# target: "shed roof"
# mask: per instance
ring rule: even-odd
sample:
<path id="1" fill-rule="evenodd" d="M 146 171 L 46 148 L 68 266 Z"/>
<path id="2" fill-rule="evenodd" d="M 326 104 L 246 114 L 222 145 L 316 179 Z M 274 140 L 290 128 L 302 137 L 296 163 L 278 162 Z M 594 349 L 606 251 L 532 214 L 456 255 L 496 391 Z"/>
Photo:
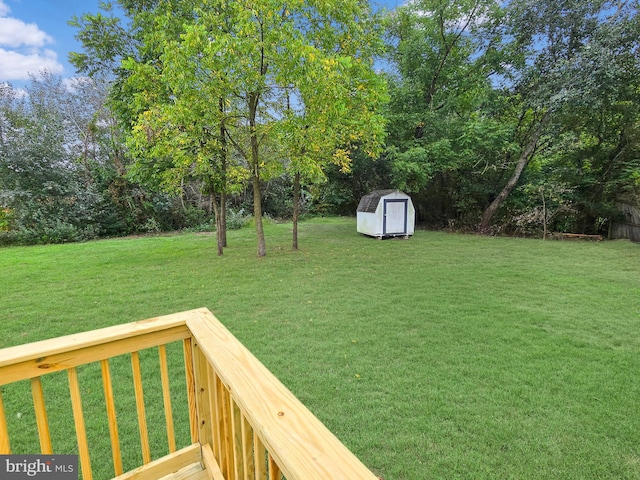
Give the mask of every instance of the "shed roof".
<path id="1" fill-rule="evenodd" d="M 369 194 L 362 197 L 357 208 L 357 212 L 375 213 L 380 200 L 384 196 L 399 191 L 394 189 L 389 189 L 385 190 L 378 190 L 374 191 Z"/>

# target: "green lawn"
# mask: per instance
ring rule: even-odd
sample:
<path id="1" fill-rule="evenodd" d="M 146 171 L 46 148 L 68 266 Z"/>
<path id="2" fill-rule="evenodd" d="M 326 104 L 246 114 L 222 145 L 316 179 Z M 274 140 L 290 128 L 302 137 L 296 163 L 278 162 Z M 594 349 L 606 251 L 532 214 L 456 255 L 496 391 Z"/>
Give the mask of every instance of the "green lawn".
<path id="1" fill-rule="evenodd" d="M 222 258 L 215 256 L 215 237 L 195 234 L 107 240 L 80 244 L 0 249 L 1 347 L 199 307 L 207 307 L 369 467 L 385 479 L 640 479 L 640 246 L 624 241 L 589 243 L 497 238 L 419 231 L 409 240 L 374 240 L 355 233 L 355 219 L 319 219 L 300 224 L 301 252 L 290 251 L 291 224 L 266 225 L 268 257 L 256 259 L 254 234 L 250 228 L 229 232 L 229 247 Z M 5 393 L 5 403 L 26 415 L 9 419 L 21 440 L 29 414 L 15 394 Z M 100 403 L 102 393 L 96 372 L 83 372 L 89 402 Z M 60 415 L 52 428 L 65 431 L 70 423 Z M 26 440 L 15 446 L 14 451 L 38 450 Z"/>

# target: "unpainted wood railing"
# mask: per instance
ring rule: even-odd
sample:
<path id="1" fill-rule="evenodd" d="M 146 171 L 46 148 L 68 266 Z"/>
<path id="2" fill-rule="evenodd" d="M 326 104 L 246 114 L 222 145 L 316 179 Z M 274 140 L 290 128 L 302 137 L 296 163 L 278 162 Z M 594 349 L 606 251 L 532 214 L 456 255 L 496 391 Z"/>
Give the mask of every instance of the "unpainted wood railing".
<path id="1" fill-rule="evenodd" d="M 203 465 L 209 478 L 216 480 L 294 480 L 373 480 L 377 478 L 280 382 L 205 308 L 92 331 L 0 350 L 0 454 L 11 453 L 11 429 L 4 403 L 23 406 L 30 400 L 11 398 L 10 402 L 3 402 L 3 389 L 22 381 L 30 382 L 32 404 L 41 453 L 77 453 L 83 480 L 94 480 L 92 463 L 102 466 L 111 462 L 113 475 L 122 479 L 160 478 L 194 461 Z M 57 451 L 53 448 L 56 429 L 51 428 L 42 376 L 66 370 L 77 451 Z M 87 439 L 96 437 L 87 434 L 82 384 L 77 370 L 88 364 L 100 364 L 104 409 L 111 447 L 111 458 L 104 452 L 94 452 Z M 123 380 L 112 375 L 111 362 L 129 355 L 138 427 L 135 456 L 142 458 L 142 463 L 125 470 L 122 457 L 131 458 L 131 452 L 123 451 L 122 444 L 132 448 L 130 440 L 124 441 L 119 427 L 114 382 L 118 386 Z M 164 426 L 154 414 L 151 427 L 154 432 L 160 427 L 165 430 L 166 453 L 152 454 L 163 450 L 150 439 L 143 383 L 145 363 L 140 361 L 141 354 L 157 348 L 159 380 L 155 384 L 162 390 L 163 408 Z M 174 425 L 175 386 L 170 383 L 174 376 L 182 376 L 185 385 L 180 407 L 188 411 L 188 441 L 177 442 L 176 430 L 184 425 Z M 166 348 L 181 341 L 184 364 L 182 375 L 173 375 Z M 24 450 L 20 453 L 39 453 Z"/>

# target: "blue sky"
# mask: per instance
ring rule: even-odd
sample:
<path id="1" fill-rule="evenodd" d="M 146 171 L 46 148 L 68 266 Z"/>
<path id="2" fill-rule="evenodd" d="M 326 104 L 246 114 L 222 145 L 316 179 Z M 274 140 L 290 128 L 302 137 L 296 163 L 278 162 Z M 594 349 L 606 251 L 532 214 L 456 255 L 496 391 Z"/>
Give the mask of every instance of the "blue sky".
<path id="1" fill-rule="evenodd" d="M 81 45 L 74 39 L 75 29 L 67 25 L 67 21 L 75 15 L 79 17 L 86 12 L 97 13 L 99 0 L 0 0 L 0 83 L 8 82 L 15 86 L 23 85 L 29 78 L 29 74 L 36 74 L 45 69 L 67 78 L 75 75 L 74 67 L 68 63 L 68 53 L 72 51 L 81 51 Z M 385 5 L 390 9 L 402 4 L 403 0 L 378 0 L 374 2 Z"/>
<path id="2" fill-rule="evenodd" d="M 97 12 L 99 0 L 0 0 L 0 83 L 9 82 L 16 86 L 29 79 L 29 73 L 36 74 L 44 68 L 65 77 L 71 77 L 76 72 L 67 59 L 69 51 L 80 51 L 81 47 L 74 39 L 75 29 L 67 25 L 67 21 L 74 15 L 79 16 L 86 12 Z"/>

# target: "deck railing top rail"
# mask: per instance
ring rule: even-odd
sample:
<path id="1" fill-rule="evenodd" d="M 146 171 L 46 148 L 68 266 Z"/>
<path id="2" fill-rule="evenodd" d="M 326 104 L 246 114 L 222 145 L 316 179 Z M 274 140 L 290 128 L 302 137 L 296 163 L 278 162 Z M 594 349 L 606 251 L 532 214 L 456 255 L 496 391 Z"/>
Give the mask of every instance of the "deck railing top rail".
<path id="1" fill-rule="evenodd" d="M 31 378 L 128 353 L 164 344 L 191 336 L 185 321 L 191 316 L 199 316 L 204 310 L 193 310 L 185 312 L 69 335 L 17 346 L 0 349 L 0 385 Z"/>

